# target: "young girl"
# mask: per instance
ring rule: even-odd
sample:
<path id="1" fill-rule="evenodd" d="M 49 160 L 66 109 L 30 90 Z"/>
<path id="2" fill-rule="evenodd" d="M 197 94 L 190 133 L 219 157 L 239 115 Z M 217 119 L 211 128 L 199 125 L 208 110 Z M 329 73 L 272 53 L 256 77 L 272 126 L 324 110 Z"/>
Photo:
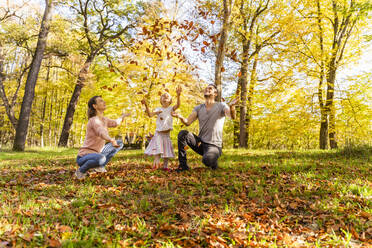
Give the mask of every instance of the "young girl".
<path id="1" fill-rule="evenodd" d="M 173 128 L 173 119 L 171 113 L 177 109 L 180 105 L 180 97 L 182 89 L 179 85 L 176 90 L 177 94 L 177 104 L 171 107 L 172 99 L 169 93 L 165 93 L 161 95 L 160 100 L 162 107 L 157 107 L 152 113 L 149 109 L 145 99 L 140 102 L 145 105 L 146 111 L 149 117 L 157 115 L 156 125 L 156 129 L 155 133 L 145 151 L 145 155 L 155 156 L 153 166 L 153 168 L 158 168 L 160 164 L 160 157 L 164 159 L 163 170 L 169 171 L 168 164 L 168 159 L 175 156 L 172 144 L 170 137 L 170 132 Z"/>

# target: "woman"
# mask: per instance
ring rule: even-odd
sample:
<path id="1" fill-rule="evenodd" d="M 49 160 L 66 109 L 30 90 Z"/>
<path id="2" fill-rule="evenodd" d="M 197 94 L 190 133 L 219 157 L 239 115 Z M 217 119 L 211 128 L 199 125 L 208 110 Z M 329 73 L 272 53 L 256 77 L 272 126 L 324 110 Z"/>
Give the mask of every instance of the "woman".
<path id="1" fill-rule="evenodd" d="M 97 172 L 106 172 L 105 166 L 118 151 L 122 149 L 123 145 L 122 141 L 117 141 L 109 136 L 107 128 L 110 127 L 115 127 L 119 125 L 125 117 L 129 116 L 131 114 L 123 113 L 120 118 L 114 120 L 104 117 L 104 111 L 106 107 L 105 101 L 99 96 L 93 96 L 88 102 L 88 122 L 86 130 L 86 137 L 83 145 L 79 150 L 76 162 L 80 166 L 75 173 L 76 178 L 81 179 L 85 178 L 88 170 L 93 168 Z M 106 141 L 111 142 L 105 145 Z"/>

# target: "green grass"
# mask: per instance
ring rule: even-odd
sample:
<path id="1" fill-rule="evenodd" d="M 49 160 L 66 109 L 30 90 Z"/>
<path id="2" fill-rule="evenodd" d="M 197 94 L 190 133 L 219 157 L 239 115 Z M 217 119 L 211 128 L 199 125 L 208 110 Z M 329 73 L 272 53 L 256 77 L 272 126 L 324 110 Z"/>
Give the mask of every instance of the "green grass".
<path id="1" fill-rule="evenodd" d="M 189 157 L 192 170 L 178 174 L 151 170 L 151 159 L 143 157 L 143 151 L 122 151 L 109 163 L 108 173 L 102 174 L 93 173 L 83 181 L 74 180 L 73 174 L 76 169 L 75 158 L 77 150 L 48 148 L 16 153 L 9 150 L 0 151 L 0 246 L 30 247 L 216 247 L 367 247 L 372 241 L 372 150 L 350 151 L 341 150 L 327 151 L 314 150 L 308 151 L 283 151 L 225 150 L 220 160 L 220 169 L 212 171 L 203 166 L 199 157 L 191 152 Z M 174 169 L 178 164 L 173 160 L 171 165 Z"/>

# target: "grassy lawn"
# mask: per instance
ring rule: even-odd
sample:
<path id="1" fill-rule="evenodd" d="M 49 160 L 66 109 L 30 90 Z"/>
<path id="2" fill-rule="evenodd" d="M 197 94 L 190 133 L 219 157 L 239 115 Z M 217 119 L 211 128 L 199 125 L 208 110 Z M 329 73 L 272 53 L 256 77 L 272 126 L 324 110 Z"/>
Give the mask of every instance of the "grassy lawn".
<path id="1" fill-rule="evenodd" d="M 201 164 L 199 156 L 189 154 L 191 171 L 176 174 L 151 169 L 151 160 L 144 158 L 142 151 L 122 151 L 108 164 L 108 172 L 104 174 L 91 173 L 89 177 L 82 181 L 75 180 L 73 174 L 76 169 L 75 158 L 77 151 L 73 149 L 36 149 L 21 153 L 0 151 L 0 247 L 192 247 L 371 247 L 372 239 L 372 151 L 367 149 L 353 152 L 337 151 L 277 151 L 225 150 L 220 162 L 220 169 L 212 171 Z M 171 165 L 174 169 L 178 164 L 173 160 Z"/>

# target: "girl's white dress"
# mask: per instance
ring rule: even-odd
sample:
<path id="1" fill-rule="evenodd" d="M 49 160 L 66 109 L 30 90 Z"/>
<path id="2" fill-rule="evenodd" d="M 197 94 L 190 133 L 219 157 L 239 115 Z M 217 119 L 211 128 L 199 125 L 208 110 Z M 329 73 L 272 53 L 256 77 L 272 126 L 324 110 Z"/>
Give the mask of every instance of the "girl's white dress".
<path id="1" fill-rule="evenodd" d="M 154 112 L 163 111 L 157 116 L 156 125 L 156 129 L 155 133 L 144 152 L 145 155 L 159 155 L 163 158 L 172 158 L 175 156 L 172 144 L 170 137 L 170 132 L 173 128 L 173 118 L 171 115 L 172 109 L 173 111 L 173 106 L 168 106 L 170 107 L 164 108 L 160 107 L 155 109 Z M 166 131 L 169 130 L 169 132 L 164 133 L 160 131 Z"/>

